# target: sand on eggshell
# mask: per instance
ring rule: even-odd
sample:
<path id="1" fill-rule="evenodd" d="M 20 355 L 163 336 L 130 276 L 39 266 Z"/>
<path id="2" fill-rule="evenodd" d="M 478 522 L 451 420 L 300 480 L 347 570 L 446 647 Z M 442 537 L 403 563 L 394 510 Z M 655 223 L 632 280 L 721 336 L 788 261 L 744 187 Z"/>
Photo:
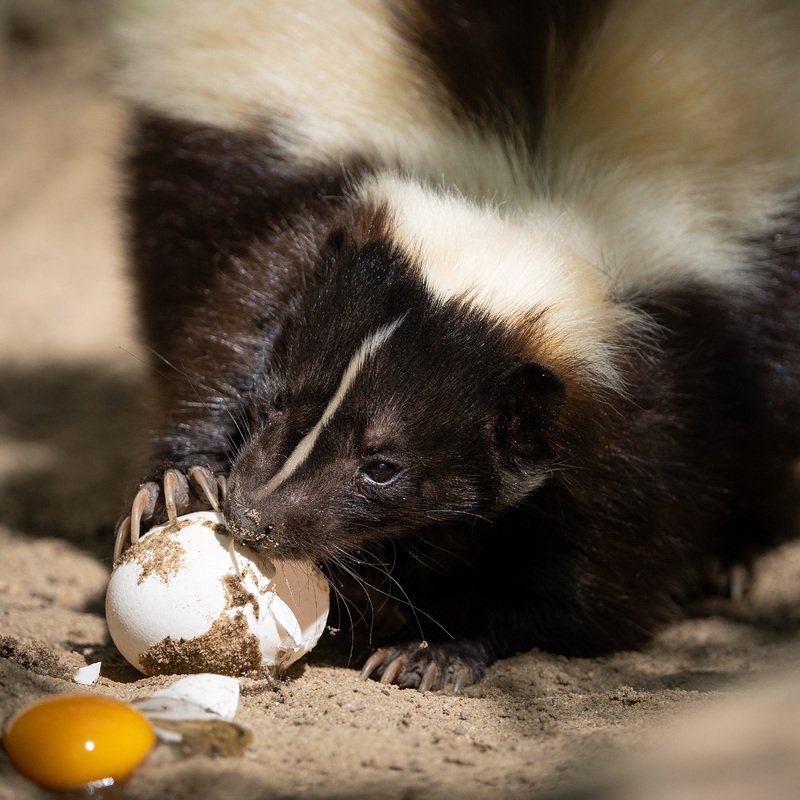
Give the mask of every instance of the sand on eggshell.
<path id="1" fill-rule="evenodd" d="M 232 574 L 225 576 L 222 580 L 222 584 L 226 594 L 228 601 L 226 608 L 230 610 L 250 605 L 256 618 L 258 618 L 260 608 L 258 598 L 244 586 L 241 575 Z M 253 571 L 248 571 L 251 576 Z"/>
<path id="2" fill-rule="evenodd" d="M 258 671 L 262 664 L 262 658 L 257 637 L 252 633 L 243 614 L 239 611 L 231 617 L 227 616 L 216 619 L 207 632 L 191 639 L 175 639 L 167 637 L 140 655 L 141 665 L 146 675 L 211 672 L 234 676 L 239 676 Z"/>
<path id="3" fill-rule="evenodd" d="M 140 539 L 135 548 L 131 547 L 124 551 L 115 566 L 136 562 L 140 569 L 139 584 L 143 583 L 150 575 L 157 575 L 165 584 L 179 572 L 185 562 L 185 550 L 177 535 L 188 523 L 182 520 L 166 526 L 162 534 L 164 538 L 157 541 L 146 536 Z"/>
<path id="4" fill-rule="evenodd" d="M 232 616 L 222 617 L 215 621 L 207 632 L 191 639 L 167 637 L 140 655 L 141 664 L 147 675 L 182 673 L 195 673 L 207 671 L 234 676 L 238 676 L 259 670 L 262 661 L 257 638 L 250 630 L 244 615 L 240 611 Z M 222 581 L 228 600 L 226 610 L 240 609 L 247 605 L 252 606 L 254 614 L 258 617 L 259 607 L 258 598 L 243 585 L 241 575 L 232 574 L 224 577 Z"/>

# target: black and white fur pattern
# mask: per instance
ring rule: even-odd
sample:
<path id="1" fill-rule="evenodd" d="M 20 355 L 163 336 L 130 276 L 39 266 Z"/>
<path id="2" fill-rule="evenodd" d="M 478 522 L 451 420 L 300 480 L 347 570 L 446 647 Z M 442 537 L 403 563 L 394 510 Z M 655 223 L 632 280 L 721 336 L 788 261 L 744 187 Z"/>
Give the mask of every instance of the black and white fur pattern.
<path id="1" fill-rule="evenodd" d="M 479 678 L 492 660 L 535 645 L 584 655 L 641 644 L 673 612 L 674 600 L 695 582 L 708 558 L 742 561 L 774 540 L 790 519 L 788 496 L 799 440 L 800 354 L 800 6 L 793 0 L 583 0 L 503 2 L 408 0 L 197 0 L 190 13 L 178 0 L 137 3 L 120 28 L 122 89 L 138 107 L 129 160 L 130 245 L 145 337 L 153 351 L 158 402 L 153 472 L 137 493 L 122 535 L 167 513 L 217 501 L 217 485 L 228 485 L 223 509 L 234 535 L 277 557 L 311 557 L 324 564 L 342 596 L 341 615 L 372 614 L 377 650 L 364 670 L 404 686 L 458 688 Z"/>

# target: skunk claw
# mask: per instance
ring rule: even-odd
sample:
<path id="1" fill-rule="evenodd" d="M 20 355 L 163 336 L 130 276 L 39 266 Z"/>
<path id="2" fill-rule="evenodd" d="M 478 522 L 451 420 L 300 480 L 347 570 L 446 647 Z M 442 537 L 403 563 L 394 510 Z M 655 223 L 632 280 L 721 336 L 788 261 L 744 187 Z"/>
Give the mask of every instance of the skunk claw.
<path id="1" fill-rule="evenodd" d="M 431 690 L 438 678 L 439 669 L 435 662 L 431 662 L 425 669 L 419 684 L 418 689 L 421 693 L 425 693 Z"/>
<path id="2" fill-rule="evenodd" d="M 461 667 L 455 672 L 452 681 L 448 682 L 447 687 L 452 687 L 452 694 L 460 694 L 466 686 L 468 686 L 474 682 L 474 679 L 471 671 L 465 667 Z"/>
<path id="3" fill-rule="evenodd" d="M 223 474 L 217 474 L 216 479 L 219 491 L 219 495 L 220 499 L 224 502 L 227 498 L 227 477 Z"/>
<path id="4" fill-rule="evenodd" d="M 205 467 L 199 466 L 194 466 L 189 469 L 189 477 L 196 488 L 200 490 L 214 511 L 219 512 L 220 508 L 218 497 L 218 493 L 219 487 L 211 471 Z"/>
<path id="5" fill-rule="evenodd" d="M 187 479 L 181 472 L 176 469 L 170 469 L 165 472 L 163 480 L 164 500 L 168 519 L 171 524 L 174 524 L 179 516 L 188 511 L 189 507 L 189 484 Z"/>
<path id="6" fill-rule="evenodd" d="M 365 680 L 369 678 L 375 670 L 379 668 L 384 662 L 388 655 L 388 651 L 384 649 L 379 649 L 370 656 L 365 663 L 362 669 L 359 677 L 361 680 Z"/>
<path id="7" fill-rule="evenodd" d="M 394 683 L 406 665 L 407 659 L 403 654 L 395 658 L 386 666 L 380 679 L 380 682 L 384 684 L 390 684 Z"/>
<path id="8" fill-rule="evenodd" d="M 126 516 L 121 519 L 116 528 L 115 533 L 115 540 L 113 552 L 112 564 L 115 564 L 130 544 L 131 530 L 131 516 Z"/>
<path id="9" fill-rule="evenodd" d="M 140 486 L 134 499 L 131 505 L 130 524 L 130 542 L 132 545 L 137 543 L 139 539 L 141 531 L 141 523 L 142 519 L 147 520 L 153 516 L 159 495 L 159 488 L 156 483 L 149 481 Z"/>

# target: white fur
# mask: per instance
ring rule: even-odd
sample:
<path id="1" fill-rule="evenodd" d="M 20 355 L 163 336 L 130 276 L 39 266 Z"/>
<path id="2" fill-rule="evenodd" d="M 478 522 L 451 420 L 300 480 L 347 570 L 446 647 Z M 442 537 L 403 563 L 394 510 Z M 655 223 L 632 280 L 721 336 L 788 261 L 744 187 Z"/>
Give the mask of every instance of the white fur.
<path id="1" fill-rule="evenodd" d="M 369 360 L 391 336 L 403 321 L 404 315 L 381 327 L 365 338 L 351 359 L 342 376 L 338 388 L 326 406 L 321 417 L 311 430 L 304 436 L 277 472 L 258 493 L 260 497 L 269 496 L 297 470 L 309 457 L 321 433 L 342 404 L 347 393 L 361 371 Z"/>
<path id="2" fill-rule="evenodd" d="M 447 115 L 442 91 L 432 84 L 395 29 L 389 4 L 376 0 L 197 0 L 139 0 L 130 3 L 119 27 L 119 48 L 123 58 L 118 80 L 122 91 L 137 102 L 171 116 L 230 129 L 262 130 L 266 124 L 291 156 L 303 162 L 329 162 L 354 153 L 376 156 L 401 150 L 406 154 L 414 141 L 426 143 L 431 128 L 439 126 Z"/>
<path id="3" fill-rule="evenodd" d="M 548 362 L 559 360 L 559 353 L 584 362 L 587 370 L 603 383 L 614 385 L 617 381 L 612 359 L 619 329 L 630 321 L 630 314 L 624 306 L 609 301 L 609 278 L 599 257 L 600 247 L 579 221 L 566 212 L 560 213 L 543 204 L 525 212 L 478 204 L 462 196 L 432 191 L 416 182 L 385 174 L 363 186 L 363 196 L 371 205 L 388 209 L 391 242 L 418 268 L 431 293 L 443 302 L 458 297 L 507 322 L 521 321 L 536 312 L 545 311 L 544 337 L 537 337 L 534 355 Z"/>
<path id="4" fill-rule="evenodd" d="M 618 0 L 575 71 L 566 92 L 554 102 L 539 153 L 536 177 L 556 207 L 567 206 L 603 236 L 603 255 L 617 290 L 631 292 L 693 278 L 720 283 L 745 282 L 752 259 L 742 240 L 763 235 L 800 184 L 800 4 L 794 0 L 673 0 Z"/>

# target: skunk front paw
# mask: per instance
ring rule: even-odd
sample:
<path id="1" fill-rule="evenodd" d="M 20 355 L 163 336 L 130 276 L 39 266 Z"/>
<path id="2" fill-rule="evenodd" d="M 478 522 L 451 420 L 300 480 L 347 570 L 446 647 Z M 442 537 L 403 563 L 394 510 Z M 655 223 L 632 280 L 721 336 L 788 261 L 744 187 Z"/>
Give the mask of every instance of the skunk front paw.
<path id="1" fill-rule="evenodd" d="M 174 468 L 165 470 L 160 483 L 155 480 L 144 481 L 139 487 L 132 501 L 129 514 L 125 515 L 116 526 L 113 558 L 114 564 L 127 547 L 138 542 L 141 531 L 168 521 L 174 522 L 177 517 L 190 512 L 211 509 L 219 512 L 227 490 L 226 477 L 222 474 L 215 475 L 205 466 L 191 466 L 186 473 Z"/>
<path id="2" fill-rule="evenodd" d="M 384 683 L 394 684 L 402 688 L 416 688 L 421 692 L 439 689 L 457 694 L 483 677 L 491 661 L 487 647 L 482 643 L 470 640 L 459 640 L 440 644 L 415 643 L 378 649 L 366 661 L 359 676 L 363 679 L 375 678 Z"/>

